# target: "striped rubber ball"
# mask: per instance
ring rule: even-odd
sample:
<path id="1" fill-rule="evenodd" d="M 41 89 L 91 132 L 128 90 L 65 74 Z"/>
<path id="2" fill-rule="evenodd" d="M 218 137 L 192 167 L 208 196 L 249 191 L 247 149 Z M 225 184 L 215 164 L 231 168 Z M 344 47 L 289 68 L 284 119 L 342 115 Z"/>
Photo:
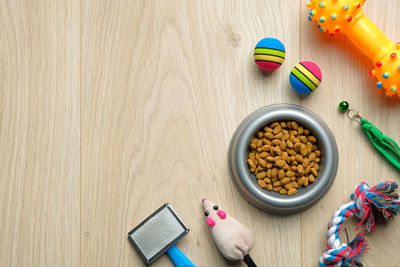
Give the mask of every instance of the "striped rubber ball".
<path id="1" fill-rule="evenodd" d="M 308 94 L 316 90 L 322 80 L 322 76 L 320 68 L 316 64 L 312 62 L 306 61 L 302 61 L 293 68 L 290 74 L 289 78 L 291 85 L 296 92 L 304 94 Z"/>
<path id="2" fill-rule="evenodd" d="M 265 38 L 258 42 L 254 50 L 254 58 L 257 65 L 262 69 L 266 71 L 272 71 L 280 67 L 283 62 L 285 58 L 285 48 L 283 44 L 278 40 L 274 38 Z"/>

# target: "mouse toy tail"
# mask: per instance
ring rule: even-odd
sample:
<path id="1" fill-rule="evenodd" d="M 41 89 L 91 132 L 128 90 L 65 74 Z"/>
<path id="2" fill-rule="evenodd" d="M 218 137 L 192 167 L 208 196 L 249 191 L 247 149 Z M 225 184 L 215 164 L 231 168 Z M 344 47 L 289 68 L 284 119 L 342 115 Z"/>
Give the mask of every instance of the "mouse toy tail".
<path id="1" fill-rule="evenodd" d="M 248 253 L 246 256 L 245 254 L 243 261 L 248 265 L 246 266 L 253 267 L 257 267 L 257 266 L 252 259 Z"/>

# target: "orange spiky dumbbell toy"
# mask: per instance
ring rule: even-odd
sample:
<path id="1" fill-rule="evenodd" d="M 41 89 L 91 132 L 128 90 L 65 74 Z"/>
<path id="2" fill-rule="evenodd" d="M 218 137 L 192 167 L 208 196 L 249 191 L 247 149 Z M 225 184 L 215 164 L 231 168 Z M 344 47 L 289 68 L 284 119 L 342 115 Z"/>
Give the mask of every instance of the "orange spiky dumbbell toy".
<path id="1" fill-rule="evenodd" d="M 391 42 L 373 22 L 367 18 L 361 8 L 364 4 L 366 0 L 311 0 L 306 4 L 311 10 L 309 14 L 309 20 L 317 22 L 320 31 L 329 33 L 329 35 L 334 35 L 338 32 L 342 32 L 366 55 L 371 58 L 375 66 L 370 72 L 370 76 L 376 76 L 378 80 L 377 87 L 386 89 L 386 96 L 390 97 L 396 93 L 400 98 L 400 42 L 397 43 Z"/>

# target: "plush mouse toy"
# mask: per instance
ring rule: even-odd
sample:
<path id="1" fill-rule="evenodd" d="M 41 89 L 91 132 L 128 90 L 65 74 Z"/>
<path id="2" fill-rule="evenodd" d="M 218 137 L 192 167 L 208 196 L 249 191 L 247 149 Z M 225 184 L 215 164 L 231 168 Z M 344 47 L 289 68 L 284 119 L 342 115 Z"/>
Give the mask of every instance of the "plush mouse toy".
<path id="1" fill-rule="evenodd" d="M 253 246 L 253 242 L 250 231 L 243 225 L 213 203 L 205 198 L 203 198 L 202 201 L 207 223 L 209 225 L 212 237 L 218 249 L 224 257 L 230 260 L 243 260 L 249 267 L 256 267 L 256 265 L 250 257 L 249 252 Z"/>

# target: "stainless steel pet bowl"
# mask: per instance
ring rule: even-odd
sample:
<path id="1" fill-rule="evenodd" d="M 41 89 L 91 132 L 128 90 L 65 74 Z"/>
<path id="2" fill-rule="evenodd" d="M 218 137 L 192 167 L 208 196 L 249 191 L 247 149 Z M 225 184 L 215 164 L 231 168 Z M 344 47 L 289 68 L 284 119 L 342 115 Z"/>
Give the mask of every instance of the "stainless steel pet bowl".
<path id="1" fill-rule="evenodd" d="M 234 133 L 230 143 L 228 154 L 228 165 L 231 176 L 235 185 L 244 198 L 257 207 L 273 213 L 286 214 L 298 212 L 308 208 L 318 201 L 328 190 L 332 184 L 336 175 L 338 164 L 338 151 L 334 136 L 326 124 L 315 114 L 309 110 L 299 106 L 288 104 L 275 104 L 260 109 L 254 112 L 242 121 Z M 317 138 L 321 152 L 320 170 L 315 182 L 306 187 L 299 188 L 296 194 L 291 196 L 285 195 L 281 195 L 277 192 L 265 190 L 259 187 L 255 175 L 250 172 L 247 162 L 249 150 L 249 140 L 259 129 L 274 121 L 281 121 L 283 120 L 294 120 L 306 127 Z"/>

